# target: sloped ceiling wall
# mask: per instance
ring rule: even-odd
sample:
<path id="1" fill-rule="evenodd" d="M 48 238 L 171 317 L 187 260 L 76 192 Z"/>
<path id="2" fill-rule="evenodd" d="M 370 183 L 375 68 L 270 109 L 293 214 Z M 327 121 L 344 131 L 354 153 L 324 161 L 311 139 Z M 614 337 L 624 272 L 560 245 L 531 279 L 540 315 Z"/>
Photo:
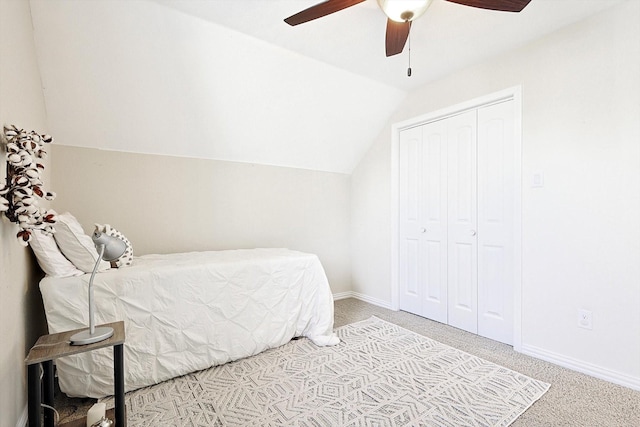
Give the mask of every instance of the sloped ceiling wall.
<path id="1" fill-rule="evenodd" d="M 58 144 L 101 149 L 237 161 L 343 173 L 351 173 L 374 139 L 380 134 L 387 119 L 406 96 L 403 91 L 362 77 L 155 3 L 141 0 L 118 1 L 104 0 L 97 2 L 32 0 L 31 4 L 37 50 L 50 126 Z"/>
<path id="2" fill-rule="evenodd" d="M 318 3 L 321 0 L 149 0 L 197 17 L 235 30 L 286 49 L 391 86 L 410 92 L 459 70 L 520 47 L 527 43 L 614 5 L 622 0 L 534 0 L 520 13 L 508 13 L 464 6 L 445 0 L 434 0 L 424 15 L 412 25 L 410 38 L 411 56 L 406 47 L 401 55 L 386 57 L 384 48 L 386 17 L 375 0 L 367 0 L 334 14 L 293 27 L 283 23 L 284 18 Z M 410 55 L 412 75 L 409 79 L 406 73 Z"/>

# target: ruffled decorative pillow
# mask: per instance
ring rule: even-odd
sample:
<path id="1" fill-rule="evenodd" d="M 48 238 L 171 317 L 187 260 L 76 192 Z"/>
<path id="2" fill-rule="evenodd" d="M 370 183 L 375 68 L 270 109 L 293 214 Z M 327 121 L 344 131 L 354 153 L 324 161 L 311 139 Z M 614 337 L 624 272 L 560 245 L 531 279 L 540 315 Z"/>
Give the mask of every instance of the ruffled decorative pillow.
<path id="1" fill-rule="evenodd" d="M 126 249 L 123 255 L 119 258 L 117 260 L 111 261 L 111 268 L 120 268 L 132 265 L 133 257 L 133 249 L 131 244 L 129 240 L 119 231 L 112 227 L 108 224 L 100 225 L 102 224 L 95 224 L 96 230 L 107 235 L 115 237 L 121 240 L 125 243 Z"/>

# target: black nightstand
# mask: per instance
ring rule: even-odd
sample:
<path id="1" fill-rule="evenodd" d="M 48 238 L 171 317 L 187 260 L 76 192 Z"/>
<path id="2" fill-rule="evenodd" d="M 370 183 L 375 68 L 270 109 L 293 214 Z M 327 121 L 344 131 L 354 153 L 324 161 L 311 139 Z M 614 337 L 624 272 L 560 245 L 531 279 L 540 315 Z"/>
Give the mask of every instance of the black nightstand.
<path id="1" fill-rule="evenodd" d="M 126 427 L 126 417 L 124 397 L 124 367 L 123 346 L 125 339 L 124 322 L 120 321 L 99 326 L 111 326 L 114 330 L 114 334 L 110 338 L 96 343 L 79 346 L 70 344 L 70 337 L 76 333 L 86 328 L 54 334 L 44 335 L 40 337 L 30 351 L 25 360 L 28 370 L 28 413 L 29 427 L 41 427 L 40 414 L 41 402 L 53 407 L 54 385 L 53 360 L 62 357 L 81 353 L 107 347 L 113 346 L 114 358 L 115 427 Z M 54 420 L 52 411 L 44 410 L 44 427 L 54 427 Z M 41 392 L 40 369 L 41 364 L 44 372 L 43 377 L 44 393 Z"/>

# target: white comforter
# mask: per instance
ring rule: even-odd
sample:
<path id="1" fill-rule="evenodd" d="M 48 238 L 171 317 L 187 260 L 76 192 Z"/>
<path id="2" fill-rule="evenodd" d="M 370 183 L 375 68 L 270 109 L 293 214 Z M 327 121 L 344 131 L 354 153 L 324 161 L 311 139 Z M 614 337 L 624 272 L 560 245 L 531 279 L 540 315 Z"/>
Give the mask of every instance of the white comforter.
<path id="1" fill-rule="evenodd" d="M 319 346 L 338 344 L 339 339 L 333 334 L 333 298 L 323 269 L 317 256 L 284 249 L 254 249 L 160 255 L 147 255 L 135 258 L 132 266 L 96 274 L 94 281 L 96 324 L 125 320 L 126 342 L 124 347 L 125 363 L 125 387 L 127 391 L 150 385 L 181 375 L 256 354 L 266 349 L 283 345 L 295 336 L 306 336 Z M 88 326 L 88 304 L 87 291 L 90 274 L 78 277 L 60 278 L 45 277 L 40 283 L 50 334 Z M 57 360 L 60 388 L 68 395 L 98 398 L 113 394 L 113 364 L 111 347 Z"/>

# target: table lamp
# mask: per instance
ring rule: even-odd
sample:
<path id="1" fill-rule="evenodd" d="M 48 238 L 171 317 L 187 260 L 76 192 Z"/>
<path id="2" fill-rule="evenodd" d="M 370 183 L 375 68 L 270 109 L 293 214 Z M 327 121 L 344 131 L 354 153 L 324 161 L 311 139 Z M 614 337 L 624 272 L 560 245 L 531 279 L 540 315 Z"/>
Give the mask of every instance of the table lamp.
<path id="1" fill-rule="evenodd" d="M 112 336 L 114 332 L 113 328 L 109 327 L 95 327 L 94 318 L 93 282 L 96 272 L 101 261 L 112 261 L 117 259 L 124 254 L 126 247 L 124 241 L 115 237 L 107 235 L 96 230 L 93 234 L 92 239 L 99 254 L 90 278 L 88 290 L 89 308 L 89 329 L 74 334 L 70 339 L 72 345 L 83 345 L 95 343 L 106 339 Z"/>

